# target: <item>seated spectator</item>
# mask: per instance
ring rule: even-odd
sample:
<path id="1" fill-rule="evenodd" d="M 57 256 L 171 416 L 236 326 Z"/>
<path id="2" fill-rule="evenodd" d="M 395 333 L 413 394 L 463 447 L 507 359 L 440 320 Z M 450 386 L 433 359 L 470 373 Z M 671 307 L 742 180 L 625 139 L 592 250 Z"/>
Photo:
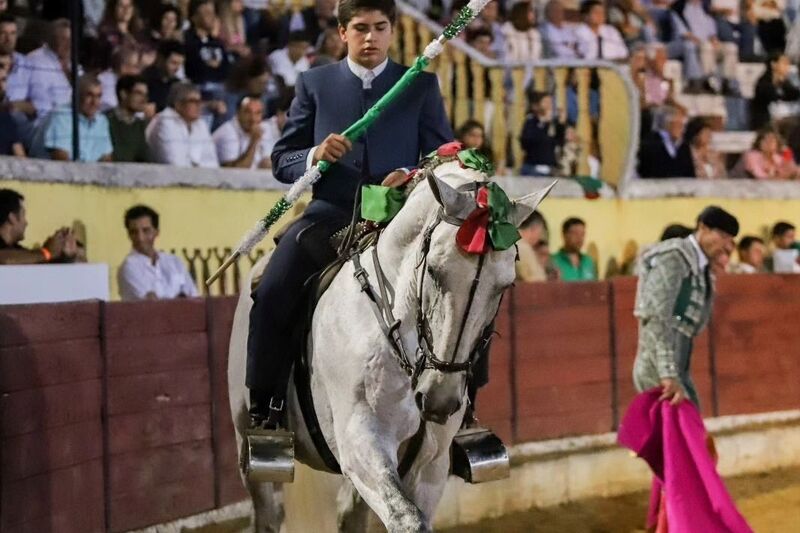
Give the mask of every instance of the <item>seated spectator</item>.
<path id="1" fill-rule="evenodd" d="M 247 96 L 259 96 L 264 104 L 265 108 L 265 117 L 275 113 L 275 108 L 282 94 L 286 89 L 281 80 L 274 77 L 270 71 L 265 58 L 259 54 L 255 54 L 249 57 L 241 59 L 234 64 L 225 85 L 225 103 L 228 110 L 226 115 L 227 119 L 233 118 L 242 99 Z"/>
<path id="2" fill-rule="evenodd" d="M 694 166 L 689 146 L 683 139 L 686 122 L 685 114 L 677 108 L 671 107 L 666 109 L 660 120 L 661 124 L 653 131 L 644 136 L 640 146 L 638 158 L 638 175 L 643 178 L 694 177 Z"/>
<path id="3" fill-rule="evenodd" d="M 193 297 L 198 296 L 197 288 L 186 267 L 177 256 L 155 249 L 155 241 L 159 235 L 159 214 L 146 205 L 136 205 L 127 210 L 124 217 L 125 227 L 132 245 L 132 250 L 125 258 L 117 273 L 120 295 L 123 301 L 166 299 L 181 297 Z"/>
<path id="4" fill-rule="evenodd" d="M 537 255 L 536 248 L 542 240 L 547 241 L 547 223 L 539 211 L 534 211 L 518 228 L 521 239 L 518 243 L 518 260 L 515 265 L 516 271 L 516 280 L 526 282 L 548 281 L 545 265 Z"/>
<path id="5" fill-rule="evenodd" d="M 492 45 L 491 47 L 492 57 L 502 60 L 505 47 L 505 41 L 500 20 L 499 5 L 498 0 L 492 0 L 482 9 L 477 18 L 468 28 L 469 31 L 480 29 L 487 31 L 491 34 Z"/>
<path id="6" fill-rule="evenodd" d="M 477 28 L 479 29 L 469 31 L 467 35 L 467 43 L 474 48 L 474 49 L 488 58 L 493 59 L 497 59 L 496 53 L 493 46 L 494 38 L 491 32 L 484 28 Z M 488 72 L 486 78 L 489 79 Z"/>
<path id="7" fill-rule="evenodd" d="M 121 47 L 136 49 L 140 48 L 140 41 L 144 28 L 143 24 L 133 0 L 108 0 L 105 4 L 105 11 L 98 30 L 98 41 L 99 49 L 95 53 L 100 62 L 98 66 L 102 68 L 107 67 L 112 54 Z"/>
<path id="8" fill-rule="evenodd" d="M 786 36 L 787 30 L 783 19 L 787 4 L 786 0 L 752 0 L 752 10 L 757 22 L 757 30 L 759 39 L 765 51 L 768 55 L 776 53 L 782 53 L 786 48 Z"/>
<path id="9" fill-rule="evenodd" d="M 696 93 L 704 91 L 714 93 L 723 93 L 733 95 L 739 95 L 735 79 L 738 60 L 738 48 L 735 43 L 721 41 L 718 36 L 716 22 L 702 0 L 678 0 L 672 4 L 673 38 L 679 42 L 690 42 L 694 44 L 683 48 L 682 57 L 684 61 L 689 61 L 693 68 L 686 67 L 686 75 L 689 84 L 686 91 Z M 695 69 L 696 63 L 691 63 L 699 55 L 700 73 Z"/>
<path id="10" fill-rule="evenodd" d="M 316 55 L 311 65 L 312 68 L 340 61 L 346 56 L 347 50 L 346 44 L 339 35 L 337 28 L 327 28 L 320 36 L 316 48 Z"/>
<path id="11" fill-rule="evenodd" d="M 773 249 L 771 256 L 765 260 L 766 267 L 769 271 L 777 273 L 800 273 L 800 268 L 798 252 L 798 244 L 795 239 L 795 226 L 785 221 L 782 221 L 775 224 L 771 231 L 771 237 Z"/>
<path id="12" fill-rule="evenodd" d="M 667 48 L 661 44 L 651 44 L 646 49 L 646 67 L 644 73 L 644 101 L 647 106 L 658 106 L 669 105 L 677 107 L 682 107 L 675 100 L 675 89 L 673 80 L 666 77 L 665 73 L 665 69 L 668 58 Z"/>
<path id="13" fill-rule="evenodd" d="M 247 43 L 246 26 L 244 16 L 244 4 L 243 0 L 228 0 L 230 1 L 219 2 L 220 39 L 228 52 L 232 53 L 236 57 L 247 57 L 252 53 Z"/>
<path id="14" fill-rule="evenodd" d="M 21 136 L 18 130 L 17 124 L 11 113 L 6 109 L 0 106 L 0 155 L 25 157 L 26 153 L 24 149 Z M 6 94 L 6 81 L 8 75 L 6 71 L 0 71 L 0 101 L 4 101 Z"/>
<path id="15" fill-rule="evenodd" d="M 57 19 L 50 23 L 46 43 L 42 46 L 28 54 L 27 60 L 31 75 L 28 95 L 37 114 L 36 123 L 37 127 L 47 117 L 49 113 L 61 105 L 71 104 L 72 90 L 69 78 L 71 70 L 71 33 L 69 20 L 63 19 Z"/>
<path id="16" fill-rule="evenodd" d="M 766 253 L 766 248 L 764 242 L 761 238 L 754 236 L 743 236 L 737 245 L 737 251 L 739 259 L 739 263 L 730 263 L 728 267 L 728 272 L 734 274 L 753 274 L 765 272 L 764 262 Z"/>
<path id="17" fill-rule="evenodd" d="M 152 44 L 157 48 L 164 41 L 175 41 L 182 42 L 183 38 L 182 22 L 183 22 L 180 10 L 175 5 L 167 4 L 162 5 L 155 22 L 151 21 L 152 27 L 149 33 L 149 38 Z"/>
<path id="18" fill-rule="evenodd" d="M 156 111 L 161 112 L 167 105 L 168 95 L 173 84 L 180 81 L 179 74 L 183 67 L 185 58 L 185 52 L 181 42 L 165 40 L 159 44 L 156 62 L 141 72 L 148 86 L 149 99 L 155 104 Z"/>
<path id="19" fill-rule="evenodd" d="M 586 230 L 586 223 L 578 218 L 573 217 L 566 219 L 562 226 L 563 246 L 557 253 L 552 255 L 553 264 L 559 271 L 561 281 L 592 281 L 598 279 L 597 269 L 592 258 L 581 252 L 584 245 Z"/>
<path id="20" fill-rule="evenodd" d="M 656 41 L 657 37 L 657 29 L 653 20 L 646 8 L 643 6 L 640 0 L 615 0 L 610 3 L 608 19 L 611 24 L 619 31 L 628 47 L 632 46 L 639 43 L 650 43 Z"/>
<path id="21" fill-rule="evenodd" d="M 4 13 L 0 17 L 0 54 L 9 56 L 8 72 L 5 95 L 11 107 L 11 111 L 23 114 L 26 117 L 32 118 L 36 112 L 29 98 L 30 70 L 26 56 L 16 51 L 18 36 L 18 29 L 16 19 L 11 15 Z"/>
<path id="22" fill-rule="evenodd" d="M 750 103 L 751 128 L 757 130 L 770 124 L 770 105 L 779 101 L 797 101 L 800 97 L 800 89 L 790 80 L 789 75 L 791 65 L 787 56 L 781 53 L 777 53 L 770 56 L 766 63 L 766 70 L 756 83 L 754 96 Z"/>
<path id="23" fill-rule="evenodd" d="M 520 137 L 520 141 L 524 155 L 521 174 L 527 176 L 546 176 L 555 174 L 555 168 L 557 164 L 557 152 L 564 142 L 565 129 L 563 124 L 559 123 L 554 116 L 552 96 L 544 92 L 533 91 L 529 93 L 530 111 L 526 118 Z"/>
<path id="24" fill-rule="evenodd" d="M 79 154 L 77 160 L 84 162 L 109 162 L 113 151 L 107 117 L 99 112 L 102 95 L 101 85 L 95 76 L 83 75 L 78 82 L 79 104 Z M 65 105 L 52 112 L 34 135 L 31 147 L 31 157 L 46 158 L 63 161 L 73 160 L 73 131 L 71 106 Z"/>
<path id="25" fill-rule="evenodd" d="M 710 13 L 714 16 L 717 27 L 718 36 L 721 41 L 736 43 L 738 47 L 740 61 L 753 62 L 757 58 L 755 50 L 757 20 L 751 6 L 747 8 L 743 12 L 740 0 L 710 0 Z"/>
<path id="26" fill-rule="evenodd" d="M 525 1 L 519 1 L 512 6 L 508 16 L 508 20 L 501 27 L 504 43 L 503 59 L 508 62 L 527 62 L 536 60 L 541 58 L 543 54 L 541 37 L 536 27 L 536 19 L 532 4 Z"/>
<path id="27" fill-rule="evenodd" d="M 37 249 L 28 249 L 19 244 L 25 239 L 25 232 L 28 224 L 23 196 L 12 189 L 0 189 L 0 264 L 11 265 L 31 264 L 57 262 L 61 263 L 74 261 L 78 253 L 78 245 L 75 238 L 70 229 L 65 227 L 58 230 L 46 240 L 42 247 Z"/>
<path id="28" fill-rule="evenodd" d="M 711 142 L 712 130 L 710 125 L 703 117 L 695 117 L 687 124 L 684 141 L 689 147 L 691 153 L 694 169 L 694 176 L 699 179 L 718 179 L 727 177 L 727 172 L 721 155 L 711 148 Z"/>
<path id="29" fill-rule="evenodd" d="M 296 81 L 297 75 L 302 72 L 307 71 L 311 66 L 306 54 L 310 45 L 308 38 L 304 32 L 292 32 L 289 36 L 286 47 L 273 51 L 269 56 L 269 64 L 273 75 L 281 77 L 286 86 L 293 87 Z"/>
<path id="30" fill-rule="evenodd" d="M 576 34 L 578 40 L 577 53 L 578 57 L 584 59 L 599 59 L 618 60 L 627 59 L 629 51 L 624 41 L 617 29 L 606 23 L 605 6 L 598 0 L 586 0 L 581 5 L 581 14 L 584 22 L 577 27 Z"/>
<path id="31" fill-rule="evenodd" d="M 565 21 L 564 5 L 561 0 L 549 0 L 545 7 L 545 22 L 541 28 L 541 35 L 543 43 L 545 57 L 551 58 L 572 59 L 577 58 L 578 39 L 575 30 L 575 26 L 571 23 Z"/>
<path id="32" fill-rule="evenodd" d="M 213 168 L 220 167 L 213 141 L 207 125 L 201 118 L 201 99 L 199 90 L 191 83 L 175 83 L 171 88 L 168 102 L 169 106 L 163 111 L 157 114 L 147 127 L 145 134 L 150 154 L 154 162 L 169 164 L 182 167 L 202 167 Z"/>
<path id="33" fill-rule="evenodd" d="M 762 180 L 781 180 L 798 179 L 798 168 L 790 151 L 782 149 L 782 141 L 777 132 L 769 127 L 759 131 L 751 149 L 744 154 L 731 172 L 732 176 L 743 178 L 750 178 Z"/>
<path id="34" fill-rule="evenodd" d="M 270 156 L 274 145 L 280 135 L 280 131 L 275 123 L 263 120 L 264 106 L 261 100 L 257 97 L 244 97 L 239 105 L 237 115 L 217 129 L 212 136 L 216 147 L 218 158 L 222 166 L 226 167 L 245 168 L 253 169 L 258 168 L 271 168 Z"/>
<path id="35" fill-rule="evenodd" d="M 141 53 L 139 49 L 128 46 L 124 46 L 114 50 L 111 56 L 111 68 L 100 73 L 97 77 L 101 84 L 103 93 L 103 99 L 101 103 L 101 111 L 105 112 L 110 109 L 117 107 L 118 103 L 116 89 L 118 79 L 123 76 L 138 76 L 142 72 L 141 63 Z"/>
<path id="36" fill-rule="evenodd" d="M 140 76 L 125 75 L 120 78 L 115 88 L 119 104 L 116 108 L 110 110 L 106 113 L 108 120 L 113 149 L 112 159 L 117 162 L 149 162 L 147 142 L 145 138 L 146 120 L 139 115 L 146 115 L 145 110 L 148 105 L 148 91 L 146 81 Z"/>
<path id="37" fill-rule="evenodd" d="M 216 37 L 216 28 L 218 21 L 213 0 L 192 0 L 189 4 L 189 18 L 192 26 L 184 32 L 184 42 L 186 54 L 185 75 L 199 87 L 205 101 L 214 101 L 221 97 L 223 83 L 227 76 L 231 61 L 221 40 Z"/>
<path id="38" fill-rule="evenodd" d="M 456 133 L 456 140 L 460 141 L 466 148 L 471 148 L 482 154 L 494 165 L 497 171 L 498 167 L 494 154 L 487 140 L 484 126 L 477 120 L 470 119 L 461 124 Z M 502 174 L 499 171 L 495 174 Z"/>
<path id="39" fill-rule="evenodd" d="M 332 27 L 336 28 L 338 24 L 335 13 L 337 5 L 337 0 L 316 0 L 314 5 L 305 8 L 300 11 L 292 10 L 283 17 L 280 23 L 279 47 L 285 47 L 290 40 L 291 33 L 302 32 L 309 43 L 316 43 L 321 33 L 328 28 Z"/>

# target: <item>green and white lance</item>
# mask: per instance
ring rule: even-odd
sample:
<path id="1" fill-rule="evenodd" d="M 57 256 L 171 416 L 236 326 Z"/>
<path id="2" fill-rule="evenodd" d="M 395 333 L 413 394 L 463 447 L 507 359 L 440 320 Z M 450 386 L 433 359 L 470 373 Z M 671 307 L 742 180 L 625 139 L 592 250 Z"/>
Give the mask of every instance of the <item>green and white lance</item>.
<path id="1" fill-rule="evenodd" d="M 388 105 L 398 97 L 444 48 L 445 43 L 460 33 L 480 12 L 491 0 L 470 0 L 467 6 L 462 9 L 451 23 L 444 28 L 441 35 L 427 45 L 422 54 L 415 59 L 414 63 L 383 97 L 378 100 L 363 116 L 341 134 L 352 141 L 361 137 Z M 213 283 L 239 256 L 247 254 L 266 236 L 270 229 L 312 185 L 320 179 L 322 174 L 332 165 L 326 161 L 319 161 L 291 186 L 289 190 L 271 209 L 266 216 L 258 221 L 255 226 L 243 237 L 235 251 L 206 282 L 207 286 Z"/>

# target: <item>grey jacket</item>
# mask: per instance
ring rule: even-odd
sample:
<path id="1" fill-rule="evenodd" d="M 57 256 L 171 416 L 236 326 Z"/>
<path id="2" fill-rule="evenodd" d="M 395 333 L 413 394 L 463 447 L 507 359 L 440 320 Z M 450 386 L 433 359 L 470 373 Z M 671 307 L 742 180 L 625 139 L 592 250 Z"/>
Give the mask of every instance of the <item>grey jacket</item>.
<path id="1" fill-rule="evenodd" d="M 678 378 L 692 401 L 699 407 L 699 400 L 690 372 L 693 339 L 701 332 L 708 323 L 712 310 L 714 291 L 713 279 L 708 267 L 701 270 L 698 251 L 689 238 L 669 240 L 658 244 L 644 254 L 639 265 L 639 277 L 634 314 L 639 320 L 638 349 L 633 371 L 633 379 L 637 390 L 641 391 L 660 386 L 660 380 L 666 378 Z"/>

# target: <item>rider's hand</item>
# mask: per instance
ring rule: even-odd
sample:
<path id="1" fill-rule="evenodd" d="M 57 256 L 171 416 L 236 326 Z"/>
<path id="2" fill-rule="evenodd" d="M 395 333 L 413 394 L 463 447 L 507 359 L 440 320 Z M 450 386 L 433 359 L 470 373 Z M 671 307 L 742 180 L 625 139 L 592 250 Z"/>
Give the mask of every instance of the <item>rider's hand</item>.
<path id="1" fill-rule="evenodd" d="M 662 387 L 662 395 L 658 398 L 661 400 L 671 399 L 669 404 L 676 405 L 686 399 L 686 394 L 684 391 L 682 386 L 677 379 L 671 378 L 665 378 L 660 380 L 660 383 Z"/>
<path id="2" fill-rule="evenodd" d="M 408 178 L 408 174 L 403 170 L 398 169 L 388 174 L 384 179 L 381 184 L 382 186 L 394 188 L 399 187 L 406 183 Z"/>
<path id="3" fill-rule="evenodd" d="M 314 153 L 312 162 L 315 164 L 322 160 L 326 161 L 330 163 L 334 163 L 346 153 L 352 149 L 352 142 L 344 136 L 339 134 L 330 134 L 316 149 Z"/>

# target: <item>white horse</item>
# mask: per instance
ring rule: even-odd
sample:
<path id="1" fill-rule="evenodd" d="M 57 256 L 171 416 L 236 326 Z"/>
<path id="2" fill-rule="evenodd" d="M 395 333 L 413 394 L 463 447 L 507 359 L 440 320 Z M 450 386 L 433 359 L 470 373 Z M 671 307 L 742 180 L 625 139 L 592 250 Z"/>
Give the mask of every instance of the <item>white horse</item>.
<path id="1" fill-rule="evenodd" d="M 484 175 L 451 162 L 440 165 L 414 188 L 402 209 L 383 231 L 377 245 L 377 256 L 386 279 L 394 291 L 392 311 L 401 322 L 399 334 L 413 365 L 421 352 L 445 364 L 428 364 L 415 381 L 410 378 L 380 326 L 369 301 L 355 277 L 353 261 L 346 263 L 320 300 L 313 317 L 309 345 L 312 392 L 320 427 L 347 480 L 339 494 L 338 528 L 345 531 L 362 530 L 372 510 L 389 532 L 429 531 L 449 474 L 449 448 L 462 420 L 466 402 L 466 368 L 476 343 L 496 314 L 502 294 L 515 280 L 515 248 L 489 252 L 482 256 L 467 254 L 457 246 L 455 237 L 460 225 L 477 206 L 473 184 L 487 179 Z M 247 428 L 249 397 L 244 383 L 248 321 L 251 300 L 246 289 L 241 294 L 234 321 L 229 358 L 230 400 L 239 444 Z M 306 431 L 295 393 L 290 385 L 287 410 L 289 427 L 295 431 L 296 458 L 314 469 L 325 469 Z M 253 498 L 257 531 L 278 531 L 282 516 L 280 506 L 275 503 L 272 484 L 247 485 Z M 508 221 L 519 227 L 549 191 L 551 187 L 513 201 Z M 402 451 L 423 420 L 427 421 L 419 453 L 403 478 L 397 473 Z M 359 260 L 375 287 L 377 276 L 371 250 L 366 250 Z M 429 346 L 417 336 L 421 312 L 429 329 Z M 254 271 L 263 270 L 266 259 Z"/>

